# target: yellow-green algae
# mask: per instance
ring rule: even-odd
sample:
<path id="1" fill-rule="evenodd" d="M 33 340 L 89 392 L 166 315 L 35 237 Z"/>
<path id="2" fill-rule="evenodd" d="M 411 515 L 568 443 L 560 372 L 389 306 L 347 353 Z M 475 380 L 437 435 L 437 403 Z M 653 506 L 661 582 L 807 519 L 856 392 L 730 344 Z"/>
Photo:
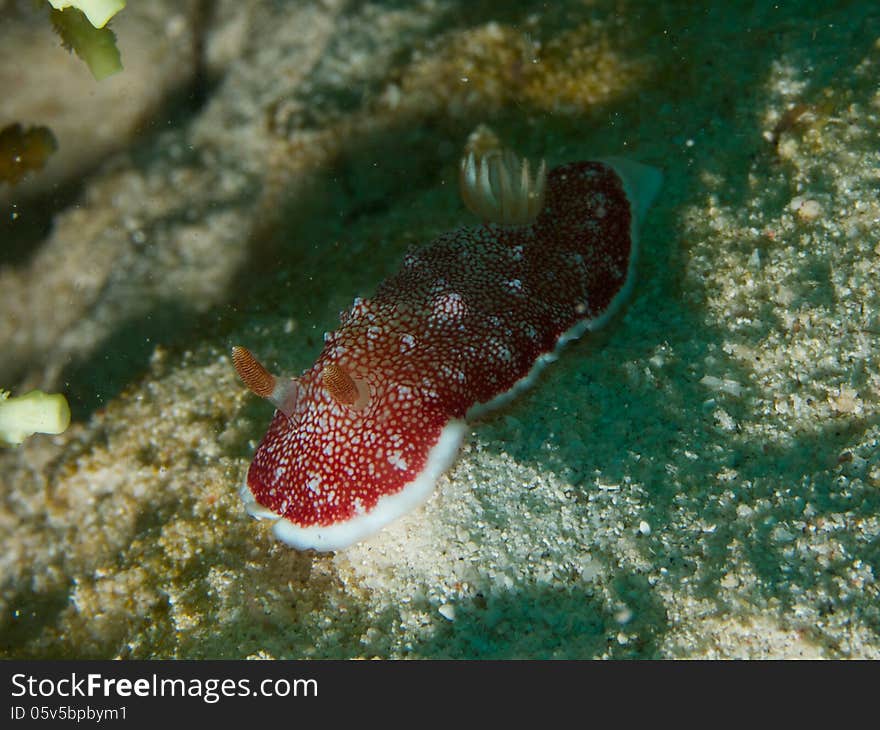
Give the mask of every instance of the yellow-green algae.
<path id="1" fill-rule="evenodd" d="M 48 0 L 54 9 L 61 10 L 72 7 L 82 12 L 93 26 L 98 29 L 103 28 L 115 14 L 124 8 L 126 4 L 125 0 Z"/>
<path id="2" fill-rule="evenodd" d="M 53 27 L 60 37 L 64 46 L 73 51 L 87 65 L 95 80 L 100 81 L 122 70 L 121 56 L 116 45 L 115 34 L 107 27 L 98 28 L 89 22 L 84 14 L 74 7 L 66 10 L 53 10 L 50 15 Z"/>
<path id="3" fill-rule="evenodd" d="M 36 389 L 20 396 L 13 397 L 6 391 L 0 390 L 0 445 L 4 444 L 17 445 L 36 433 L 47 434 L 60 434 L 68 427 L 70 420 L 70 408 L 63 394 L 48 394 Z"/>

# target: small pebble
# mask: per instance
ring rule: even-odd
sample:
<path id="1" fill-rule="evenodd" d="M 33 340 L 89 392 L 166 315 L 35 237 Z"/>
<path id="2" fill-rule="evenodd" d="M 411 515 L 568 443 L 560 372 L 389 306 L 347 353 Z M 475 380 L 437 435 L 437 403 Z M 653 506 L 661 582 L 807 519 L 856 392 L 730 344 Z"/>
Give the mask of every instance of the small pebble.
<path id="1" fill-rule="evenodd" d="M 792 211 L 796 212 L 799 217 L 803 220 L 808 221 L 814 220 L 820 216 L 822 212 L 821 206 L 818 201 L 797 196 L 790 202 L 789 206 Z"/>

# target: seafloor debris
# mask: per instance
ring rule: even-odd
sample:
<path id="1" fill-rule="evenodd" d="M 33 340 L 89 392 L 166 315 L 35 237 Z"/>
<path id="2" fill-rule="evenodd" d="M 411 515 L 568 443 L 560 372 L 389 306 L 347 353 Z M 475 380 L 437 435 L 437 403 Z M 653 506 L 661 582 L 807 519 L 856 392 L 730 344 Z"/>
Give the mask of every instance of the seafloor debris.
<path id="1" fill-rule="evenodd" d="M 51 10 L 51 20 L 53 27 L 60 37 L 65 48 L 71 50 L 86 63 L 95 79 L 99 81 L 122 70 L 121 58 L 116 43 L 116 36 L 108 26 L 98 28 L 91 23 L 83 12 L 75 8 L 68 8 L 64 10 Z"/>

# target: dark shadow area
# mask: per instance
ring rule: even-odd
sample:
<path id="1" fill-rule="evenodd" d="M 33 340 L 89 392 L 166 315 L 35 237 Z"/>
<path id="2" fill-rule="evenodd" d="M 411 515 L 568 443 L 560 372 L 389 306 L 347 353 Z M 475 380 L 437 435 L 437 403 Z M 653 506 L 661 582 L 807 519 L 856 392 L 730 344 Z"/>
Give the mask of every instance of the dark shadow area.
<path id="1" fill-rule="evenodd" d="M 9 207 L 8 215 L 0 216 L 0 271 L 7 267 L 18 267 L 26 265 L 33 257 L 52 231 L 54 212 L 70 208 L 82 196 L 83 180 L 75 180 L 66 185 L 37 196 L 13 202 Z"/>
<path id="2" fill-rule="evenodd" d="M 197 316 L 174 303 L 166 303 L 161 309 L 157 309 L 117 328 L 88 359 L 71 363 L 62 373 L 61 381 L 71 409 L 72 419 L 86 421 L 91 414 L 119 395 L 127 385 L 137 382 L 146 372 L 150 358 L 157 345 L 161 344 L 173 352 L 185 346 L 190 329 L 197 321 Z"/>
<path id="3" fill-rule="evenodd" d="M 431 639 L 413 646 L 412 656 L 446 659 L 593 659 L 660 658 L 658 641 L 668 627 L 662 601 L 656 598 L 624 626 L 615 616 L 615 611 L 589 584 L 563 587 L 535 586 L 488 596 L 479 595 L 473 600 L 457 604 L 454 621 L 447 621 L 438 616 L 435 621 L 436 630 Z M 613 582 L 612 590 L 624 606 L 630 590 L 645 591 L 644 577 L 636 575 L 619 575 Z M 617 639 L 621 631 L 627 633 L 624 641 Z M 537 635 L 545 640 L 536 642 Z"/>
<path id="4" fill-rule="evenodd" d="M 36 592 L 23 586 L 11 599 L 0 624 L 0 651 L 6 658 L 36 658 L 30 649 L 30 645 L 39 639 L 44 630 L 53 628 L 61 613 L 69 606 L 69 589 L 56 589 L 49 592 Z M 64 652 L 63 647 L 59 647 L 59 659 Z"/>

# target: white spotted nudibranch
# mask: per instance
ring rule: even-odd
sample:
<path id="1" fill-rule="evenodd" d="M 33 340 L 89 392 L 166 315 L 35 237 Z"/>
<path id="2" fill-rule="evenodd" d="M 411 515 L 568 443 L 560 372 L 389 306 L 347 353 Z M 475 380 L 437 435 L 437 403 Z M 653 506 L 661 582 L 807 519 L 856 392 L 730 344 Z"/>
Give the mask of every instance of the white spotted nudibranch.
<path id="1" fill-rule="evenodd" d="M 660 171 L 621 159 L 565 164 L 548 171 L 542 163 L 532 176 L 527 163 L 496 147 L 478 152 L 474 144 L 461 163 L 462 200 L 485 221 L 481 227 L 459 229 L 406 256 L 400 271 L 379 285 L 372 299 L 356 299 L 336 331 L 325 336 L 326 344 L 315 364 L 298 378 L 275 377 L 243 347 L 233 348 L 233 362 L 240 377 L 251 390 L 278 408 L 251 464 L 241 494 L 251 515 L 273 520 L 275 536 L 297 549 L 338 550 L 366 537 L 426 500 L 442 472 L 452 463 L 465 431 L 465 419 L 505 401 L 529 382 L 566 342 L 606 323 L 631 290 L 636 252 L 636 227 L 660 187 Z"/>

